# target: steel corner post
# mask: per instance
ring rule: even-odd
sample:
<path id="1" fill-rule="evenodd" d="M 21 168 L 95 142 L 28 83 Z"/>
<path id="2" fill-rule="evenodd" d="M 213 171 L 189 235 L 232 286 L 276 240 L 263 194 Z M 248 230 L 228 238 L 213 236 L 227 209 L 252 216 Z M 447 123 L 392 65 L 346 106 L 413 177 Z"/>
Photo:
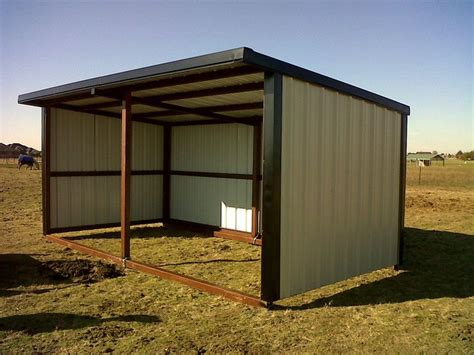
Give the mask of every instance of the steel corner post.
<path id="1" fill-rule="evenodd" d="M 263 198 L 262 221 L 263 232 L 262 241 L 262 255 L 261 294 L 262 300 L 270 303 L 280 299 L 280 230 L 281 208 L 281 155 L 282 133 L 282 99 L 283 79 L 281 73 L 265 72 L 264 93 L 264 113 L 263 132 L 264 142 L 263 147 L 264 151 L 263 155 L 264 159 L 263 176 Z"/>

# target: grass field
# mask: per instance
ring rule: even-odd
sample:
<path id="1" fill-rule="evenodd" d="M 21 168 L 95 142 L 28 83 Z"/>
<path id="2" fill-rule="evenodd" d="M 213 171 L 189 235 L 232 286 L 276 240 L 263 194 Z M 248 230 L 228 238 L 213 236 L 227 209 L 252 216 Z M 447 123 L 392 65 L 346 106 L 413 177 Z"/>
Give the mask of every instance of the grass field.
<path id="1" fill-rule="evenodd" d="M 318 352 L 368 351 L 373 352 L 474 352 L 474 164 L 449 163 L 445 166 L 423 167 L 421 185 L 418 184 L 418 166 L 407 166 L 407 181 L 405 261 L 403 271 L 385 269 L 331 285 L 279 302 L 275 310 L 256 309 L 196 291 L 182 285 L 128 270 L 123 275 L 102 273 L 95 259 L 45 241 L 41 235 L 41 210 L 40 171 L 19 171 L 12 166 L 0 164 L 0 353 L 23 352 L 208 352 L 269 352 L 273 351 Z M 141 254 L 139 260 L 152 262 L 163 261 L 169 268 L 257 295 L 259 287 L 259 249 L 250 245 L 149 226 L 133 230 L 132 250 Z M 77 233 L 74 237 L 84 243 L 117 252 L 119 247 L 116 233 L 97 231 L 92 238 L 91 233 Z M 78 263 L 91 266 L 67 277 L 51 269 L 51 265 L 72 267 Z M 81 272 L 93 272 L 97 279 L 84 278 Z"/>

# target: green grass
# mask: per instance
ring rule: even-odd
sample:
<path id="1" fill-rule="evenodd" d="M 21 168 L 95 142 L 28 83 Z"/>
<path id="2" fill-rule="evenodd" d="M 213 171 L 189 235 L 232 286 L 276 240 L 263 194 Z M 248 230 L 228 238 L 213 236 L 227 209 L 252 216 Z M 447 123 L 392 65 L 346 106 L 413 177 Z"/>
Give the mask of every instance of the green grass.
<path id="1" fill-rule="evenodd" d="M 410 163 L 407 166 L 407 187 L 413 188 L 447 189 L 456 191 L 463 190 L 474 191 L 474 162 L 464 164 L 464 162 L 459 160 L 446 160 L 446 165 L 444 166 L 436 161 L 431 167 L 421 167 L 421 183 L 419 183 L 419 173 L 420 169 L 416 164 Z"/>
<path id="2" fill-rule="evenodd" d="M 408 166 L 407 211 L 407 235 L 404 249 L 405 261 L 403 270 L 384 269 L 331 285 L 279 302 L 273 311 L 249 307 L 191 289 L 183 285 L 127 270 L 126 275 L 89 284 L 51 278 L 40 271 L 42 262 L 94 259 L 45 241 L 41 236 L 41 210 L 40 171 L 20 171 L 0 166 L 0 353 L 36 352 L 77 353 L 102 352 L 106 351 L 152 353 L 161 352 L 345 352 L 350 351 L 373 352 L 474 352 L 474 244 L 472 168 L 449 164 L 445 167 L 424 168 L 425 183 L 420 186 L 412 179 L 413 172 Z M 166 262 L 170 268 L 253 293 L 258 289 L 258 248 L 236 242 L 215 239 L 158 228 L 134 229 L 132 247 L 146 261 L 154 263 Z M 92 236 L 90 232 L 76 234 L 80 242 L 94 244 L 118 253 L 119 242 L 109 233 Z"/>

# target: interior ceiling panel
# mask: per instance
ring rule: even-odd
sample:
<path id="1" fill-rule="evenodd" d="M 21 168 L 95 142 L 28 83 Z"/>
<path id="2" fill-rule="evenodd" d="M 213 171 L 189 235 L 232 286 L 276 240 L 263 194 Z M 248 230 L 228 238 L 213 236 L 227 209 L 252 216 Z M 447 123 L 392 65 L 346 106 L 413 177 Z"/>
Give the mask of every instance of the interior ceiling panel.
<path id="1" fill-rule="evenodd" d="M 205 106 L 245 103 L 263 101 L 263 90 L 261 91 L 255 91 L 238 93 L 221 95 L 210 96 L 169 101 L 172 104 L 194 108 Z"/>
<path id="2" fill-rule="evenodd" d="M 244 117 L 257 115 L 261 116 L 263 113 L 263 109 L 246 109 L 244 110 L 234 110 L 230 111 L 222 110 L 215 110 L 213 111 L 230 116 L 235 117 Z M 168 112 L 169 110 L 164 109 L 151 106 L 143 105 L 133 105 L 132 110 L 133 114 L 140 114 L 144 113 L 157 112 Z M 186 101 L 188 100 L 183 100 L 180 102 L 180 106 L 191 108 L 205 108 L 209 106 L 221 106 L 209 103 L 213 100 L 202 100 L 201 105 L 191 104 Z M 246 101 L 239 101 L 235 99 L 235 97 L 231 100 L 222 100 L 222 97 L 219 101 L 224 105 L 238 103 L 236 104 L 245 103 L 256 103 L 261 102 L 261 95 L 256 95 L 252 100 Z M 122 109 L 118 106 L 112 107 L 103 109 L 101 110 L 113 113 L 120 113 Z M 185 115 L 179 115 L 180 117 Z"/>
<path id="3" fill-rule="evenodd" d="M 248 64 L 240 63 L 226 63 L 222 64 L 217 64 L 207 67 L 197 68 L 179 71 L 178 73 L 169 73 L 156 76 L 152 77 L 141 78 L 129 81 L 125 84 L 121 83 L 117 84 L 112 84 L 107 87 L 107 89 L 113 89 L 122 87 L 124 85 L 130 85 L 155 82 L 159 83 L 160 81 L 172 78 L 182 78 L 186 77 L 190 75 L 199 74 L 210 73 L 223 70 L 236 68 L 241 67 L 248 67 Z M 263 79 L 263 73 L 262 76 Z"/>
<path id="4" fill-rule="evenodd" d="M 213 80 L 209 80 L 186 84 L 181 85 L 177 85 L 154 89 L 150 89 L 138 91 L 133 92 L 133 95 L 139 97 L 144 97 L 160 95 L 172 93 L 177 93 L 190 91 L 199 90 L 222 87 L 229 86 L 246 84 L 250 83 L 263 82 L 264 78 L 262 73 L 254 73 L 256 74 L 251 74 L 219 79 Z"/>
<path id="5" fill-rule="evenodd" d="M 211 67 L 206 67 L 183 70 L 178 73 L 173 73 L 163 74 L 158 76 L 141 79 L 134 80 L 129 82 L 130 84 L 141 83 L 154 82 L 158 82 L 165 79 L 185 77 L 191 75 L 203 73 L 209 73 L 226 69 L 230 69 L 247 66 L 249 65 L 240 62 L 238 63 L 228 63 L 212 65 Z"/>
<path id="6" fill-rule="evenodd" d="M 147 118 L 156 119 L 162 121 L 182 121 L 198 119 L 210 120 L 207 117 L 198 115 L 188 114 L 181 114 L 177 115 L 161 116 L 157 117 L 151 116 Z M 253 110 L 246 110 L 227 112 L 222 112 L 227 116 L 239 118 L 246 117 L 259 116 L 263 116 L 263 109 L 255 109 Z"/>
<path id="7" fill-rule="evenodd" d="M 161 111 L 165 111 L 167 110 L 151 106 L 145 105 L 141 105 L 133 105 L 132 108 L 132 113 L 144 113 Z"/>
<path id="8" fill-rule="evenodd" d="M 225 112 L 225 115 L 238 118 L 256 116 L 263 116 L 263 109 L 254 109 L 252 110 L 245 110 L 235 111 Z"/>
<path id="9" fill-rule="evenodd" d="M 116 101 L 109 98 L 99 97 L 101 96 L 97 96 L 89 98 L 78 100 L 71 101 L 67 101 L 67 105 L 68 104 L 76 106 L 83 106 L 87 105 L 103 103 L 107 102 L 111 102 Z"/>
<path id="10" fill-rule="evenodd" d="M 210 120 L 209 118 L 197 115 L 188 114 L 184 114 L 184 115 L 171 116 L 161 117 L 157 117 L 155 118 L 151 117 L 151 119 L 155 119 L 160 121 L 173 122 L 195 121 L 204 120 Z"/>
<path id="11" fill-rule="evenodd" d="M 135 91 L 131 94 L 136 97 L 147 97 L 190 92 L 197 92 L 198 96 L 200 90 L 204 90 L 225 87 L 257 83 L 261 83 L 263 88 L 264 72 L 253 73 L 219 79 L 208 80 L 178 85 L 173 85 L 160 88 Z M 173 100 L 164 100 L 164 102 L 187 108 L 203 108 L 239 104 L 258 103 L 263 101 L 263 90 L 255 90 L 208 96 L 202 96 Z M 190 121 L 197 120 L 208 120 L 211 118 L 200 115 L 186 113 L 177 115 L 148 117 L 145 114 L 160 112 L 169 110 L 154 106 L 139 104 L 134 104 L 132 107 L 133 114 L 140 114 L 140 117 L 172 122 Z M 92 108 L 100 111 L 117 114 L 121 113 L 121 105 L 114 106 L 118 101 L 105 97 L 97 96 L 89 98 L 71 101 L 67 101 L 67 104 L 79 108 L 97 104 L 108 103 L 113 105 L 109 107 L 106 105 Z M 209 68 L 190 71 L 176 75 L 168 75 L 163 77 L 136 81 L 137 83 L 148 82 L 159 82 L 160 80 L 174 78 L 185 77 L 191 74 L 211 72 L 215 72 L 243 66 L 242 64 L 223 66 L 209 70 Z M 214 112 L 231 117 L 242 118 L 240 117 L 262 116 L 263 110 L 258 108 L 254 109 L 228 111 L 224 110 L 215 110 Z"/>
<path id="12" fill-rule="evenodd" d="M 138 105 L 133 105 L 132 108 L 132 113 L 144 113 L 162 111 L 167 111 L 167 110 L 151 106 L 145 105 L 140 105 L 142 104 Z M 111 107 L 100 109 L 103 111 L 105 111 L 113 113 L 120 113 L 121 111 L 121 107 L 119 106 L 113 106 L 115 107 Z"/>
<path id="13" fill-rule="evenodd" d="M 232 105 L 237 104 L 258 103 L 263 101 L 263 90 L 245 92 L 221 95 L 209 96 L 185 99 L 170 101 L 166 102 L 176 105 L 188 108 L 205 108 L 211 106 Z M 238 117 L 263 116 L 263 109 L 248 109 L 246 110 L 237 110 L 233 111 L 217 110 L 214 111 L 232 117 Z M 139 104 L 132 105 L 132 112 L 135 114 L 143 114 L 145 113 L 169 111 L 169 110 L 157 107 Z M 175 121 L 181 121 L 197 119 L 210 119 L 199 115 L 182 114 L 184 115 L 154 117 L 157 119 L 174 122 Z M 121 110 L 121 106 L 116 106 L 114 107 L 104 108 L 101 110 L 118 114 Z"/>

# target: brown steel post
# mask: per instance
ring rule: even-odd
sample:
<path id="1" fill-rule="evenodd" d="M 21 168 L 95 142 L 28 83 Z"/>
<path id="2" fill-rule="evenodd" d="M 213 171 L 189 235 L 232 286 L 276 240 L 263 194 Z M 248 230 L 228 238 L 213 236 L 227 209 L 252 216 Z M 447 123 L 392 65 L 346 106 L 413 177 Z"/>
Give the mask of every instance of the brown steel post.
<path id="1" fill-rule="evenodd" d="M 132 127 L 131 104 L 131 94 L 129 93 L 124 96 L 122 104 L 122 123 L 121 146 L 121 255 L 123 259 L 130 259 L 130 214 L 131 192 L 131 160 L 132 138 Z"/>
<path id="2" fill-rule="evenodd" d="M 51 125 L 51 110 L 48 106 L 42 109 L 42 206 L 43 228 L 43 235 L 46 235 L 50 233 L 51 226 L 50 213 L 50 147 Z"/>
<path id="3" fill-rule="evenodd" d="M 166 222 L 170 217 L 170 183 L 171 161 L 171 133 L 172 127 L 168 124 L 163 126 L 163 198 L 163 220 Z"/>
<path id="4" fill-rule="evenodd" d="M 261 124 L 254 126 L 253 143 L 253 163 L 252 186 L 252 228 L 251 232 L 253 237 L 257 236 L 259 232 L 258 227 L 258 217 L 260 209 L 260 186 L 261 164 Z"/>

